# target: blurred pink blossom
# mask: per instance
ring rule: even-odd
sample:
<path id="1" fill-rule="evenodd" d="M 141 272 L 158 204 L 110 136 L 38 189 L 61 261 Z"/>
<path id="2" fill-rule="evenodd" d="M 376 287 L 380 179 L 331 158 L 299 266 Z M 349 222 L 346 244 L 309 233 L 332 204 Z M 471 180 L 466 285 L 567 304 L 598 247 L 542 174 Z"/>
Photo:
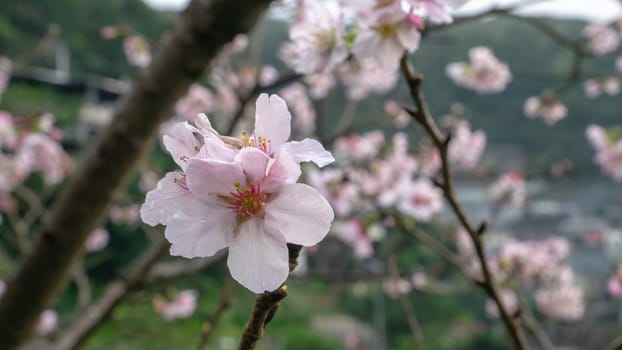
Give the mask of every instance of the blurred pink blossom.
<path id="1" fill-rule="evenodd" d="M 162 297 L 158 296 L 154 299 L 154 310 L 166 320 L 184 319 L 192 316 L 195 311 L 197 304 L 197 293 L 193 290 L 184 290 L 177 293 L 172 301 L 168 302 L 163 299 Z"/>
<path id="2" fill-rule="evenodd" d="M 290 41 L 281 57 L 297 72 L 306 74 L 330 71 L 346 59 L 348 52 L 344 40 L 344 32 L 342 14 L 337 10 L 331 11 L 325 3 L 321 2 L 304 0 L 299 11 L 300 17 L 291 27 L 289 33 Z"/>
<path id="3" fill-rule="evenodd" d="M 527 193 L 525 180 L 521 172 L 509 172 L 501 175 L 497 181 L 493 183 L 489 190 L 493 201 L 501 203 L 507 203 L 515 207 L 519 208 L 523 206 L 525 202 Z"/>
<path id="4" fill-rule="evenodd" d="M 210 113 L 214 103 L 213 99 L 214 99 L 213 95 L 211 91 L 199 84 L 196 83 L 191 85 L 186 95 L 182 99 L 178 101 L 175 107 L 175 113 L 184 120 L 194 120 L 199 113 Z"/>
<path id="5" fill-rule="evenodd" d="M 421 22 L 420 18 L 414 14 L 406 14 L 400 6 L 389 7 L 389 8 L 376 16 L 365 21 L 362 21 L 360 30 L 355 39 L 352 47 L 352 51 L 355 56 L 360 59 L 373 57 L 381 66 L 390 71 L 396 71 L 399 65 L 399 61 L 405 52 L 413 53 L 418 47 L 421 36 L 419 31 Z"/>
<path id="6" fill-rule="evenodd" d="M 398 79 L 397 75 L 394 71 L 384 67 L 371 58 L 366 59 L 353 60 L 341 65 L 338 70 L 340 78 L 348 90 L 348 97 L 354 100 L 362 100 L 371 93 L 385 93 L 393 89 L 397 83 Z"/>
<path id="7" fill-rule="evenodd" d="M 489 48 L 480 46 L 481 47 L 474 47 L 469 50 L 469 56 L 470 62 L 454 62 L 449 64 L 446 68 L 447 75 L 458 85 L 475 91 L 481 94 L 497 93 L 503 91 L 512 78 L 510 71 L 507 65 L 497 59 Z"/>
<path id="8" fill-rule="evenodd" d="M 567 116 L 567 108 L 558 98 L 549 92 L 545 91 L 541 96 L 534 96 L 530 97 L 525 101 L 524 110 L 525 115 L 529 118 L 535 118 L 539 117 L 543 119 L 547 125 L 552 125 Z"/>
<path id="9" fill-rule="evenodd" d="M 424 222 L 429 221 L 433 216 L 441 211 L 443 203 L 442 191 L 433 185 L 429 180 L 423 179 L 418 179 L 413 182 L 407 181 L 401 185 L 397 207 L 403 214 L 411 216 L 417 220 Z"/>
<path id="10" fill-rule="evenodd" d="M 96 252 L 101 250 L 105 248 L 109 241 L 109 234 L 107 230 L 103 227 L 99 227 L 92 231 L 85 243 L 85 247 L 88 252 Z"/>
<path id="11" fill-rule="evenodd" d="M 587 25 L 583 31 L 583 35 L 589 40 L 589 47 L 594 54 L 601 56 L 613 52 L 619 47 L 620 37 L 617 31 L 610 26 L 605 24 L 592 23 Z"/>
<path id="12" fill-rule="evenodd" d="M 46 335 L 52 332 L 57 328 L 58 324 L 58 315 L 56 311 L 47 309 L 41 313 L 39 318 L 35 327 L 38 334 L 42 335 Z"/>
<path id="13" fill-rule="evenodd" d="M 147 66 L 151 61 L 152 55 L 151 57 L 150 45 L 144 37 L 140 35 L 132 35 L 125 38 L 123 45 L 124 52 L 127 60 L 129 64 L 136 67 L 143 68 Z"/>

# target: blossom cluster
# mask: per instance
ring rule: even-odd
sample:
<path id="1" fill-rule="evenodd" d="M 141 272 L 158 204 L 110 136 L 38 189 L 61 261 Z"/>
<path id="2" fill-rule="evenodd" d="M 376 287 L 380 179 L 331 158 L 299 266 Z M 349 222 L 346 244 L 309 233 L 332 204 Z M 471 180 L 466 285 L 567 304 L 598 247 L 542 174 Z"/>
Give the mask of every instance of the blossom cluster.
<path id="1" fill-rule="evenodd" d="M 512 78 L 509 68 L 506 64 L 498 60 L 490 49 L 486 47 L 478 46 L 480 47 L 474 47 L 469 50 L 469 56 L 470 62 L 454 62 L 449 64 L 446 68 L 447 75 L 458 85 L 475 91 L 481 94 L 497 93 L 503 91 Z"/>
<path id="2" fill-rule="evenodd" d="M 532 290 L 536 306 L 540 312 L 550 317 L 562 320 L 572 321 L 581 319 L 585 311 L 584 293 L 573 271 L 566 260 L 570 253 L 570 244 L 566 239 L 557 237 L 551 237 L 541 240 L 533 240 L 519 241 L 512 239 L 497 241 L 485 241 L 488 254 L 488 263 L 493 276 L 500 287 L 501 299 L 510 312 L 514 312 L 519 304 L 517 290 L 528 288 Z M 473 278 L 481 278 L 481 269 L 471 239 L 463 229 L 457 231 L 457 242 L 458 250 L 462 258 L 469 262 L 467 266 L 467 271 Z M 490 299 L 486 308 L 491 316 L 495 316 L 498 312 Z"/>
<path id="3" fill-rule="evenodd" d="M 43 114 L 34 118 L 16 117 L 5 111 L 0 111 L 0 171 L 0 212 L 14 210 L 15 204 L 11 197 L 11 192 L 26 180 L 34 173 L 41 174 L 46 185 L 55 185 L 61 182 L 73 168 L 73 162 L 59 143 L 63 133 L 54 126 L 54 117 L 49 114 Z"/>
<path id="4" fill-rule="evenodd" d="M 276 95 L 261 94 L 256 103 L 255 132 L 243 133 L 240 138 L 222 136 L 217 133 L 205 115 L 198 115 L 194 126 L 187 122 L 175 124 L 163 139 L 164 145 L 180 169 L 166 174 L 158 183 L 156 188 L 148 193 L 141 209 L 141 219 L 149 225 L 166 224 L 165 236 L 171 244 L 170 254 L 190 258 L 211 256 L 225 247 L 229 247 L 228 266 L 234 279 L 255 293 L 275 290 L 286 280 L 289 271 L 287 242 L 310 247 L 317 244 L 328 232 L 335 215 L 328 202 L 312 186 L 296 183 L 301 174 L 300 163 L 311 161 L 322 167 L 335 160 L 318 141 L 311 139 L 287 142 L 291 131 L 291 115 L 284 100 Z"/>
<path id="5" fill-rule="evenodd" d="M 587 127 L 586 131 L 586 135 L 589 141 L 596 150 L 595 161 L 600 167 L 603 172 L 617 181 L 622 181 L 622 138 L 619 137 L 619 129 L 615 128 L 612 128 L 608 130 L 598 125 L 592 124 Z"/>
<path id="6" fill-rule="evenodd" d="M 333 207 L 340 222 L 333 230 L 337 237 L 352 247 L 356 257 L 367 258 L 373 254 L 373 242 L 381 240 L 384 236 L 384 226 L 391 226 L 390 221 L 382 224 L 366 222 L 365 217 L 376 217 L 379 212 L 396 212 L 421 222 L 427 222 L 443 209 L 443 193 L 428 179 L 440 169 L 440 158 L 436 150 L 421 147 L 418 153 L 411 149 L 407 135 L 401 132 L 396 133 L 388 143 L 382 131 L 372 131 L 363 134 L 351 133 L 337 139 L 334 145 L 334 151 L 338 166 L 327 169 L 311 171 L 309 175 L 309 182 L 319 190 L 329 201 Z M 486 139 L 482 131 L 472 131 L 468 122 L 454 116 L 444 118 L 453 136 L 449 145 L 452 163 L 465 170 L 471 169 L 476 166 L 483 153 Z"/>
<path id="7" fill-rule="evenodd" d="M 183 290 L 175 294 L 174 298 L 169 302 L 159 295 L 154 298 L 153 303 L 154 310 L 166 320 L 171 321 L 171 320 L 187 318 L 193 315 L 197 305 L 197 292 L 193 290 Z"/>
<path id="8" fill-rule="evenodd" d="M 397 79 L 395 74 L 401 58 L 406 52 L 411 53 L 418 49 L 425 20 L 438 24 L 450 23 L 452 19 L 448 11 L 468 2 L 464 0 L 379 0 L 353 1 L 345 0 L 334 3 L 311 1 L 306 0 L 299 2 L 294 22 L 289 29 L 289 41 L 281 48 L 281 58 L 296 72 L 306 75 L 308 83 L 312 86 L 318 84 L 325 89 L 334 86 L 333 74 L 338 74 L 349 91 L 349 96 L 354 99 L 360 99 L 370 92 L 379 91 L 387 91 L 394 87 Z"/>
<path id="9" fill-rule="evenodd" d="M 539 96 L 534 96 L 530 97 L 525 101 L 524 108 L 524 114 L 529 118 L 542 118 L 547 125 L 552 125 L 556 123 L 567 116 L 567 108 L 558 97 L 552 91 L 546 90 Z"/>

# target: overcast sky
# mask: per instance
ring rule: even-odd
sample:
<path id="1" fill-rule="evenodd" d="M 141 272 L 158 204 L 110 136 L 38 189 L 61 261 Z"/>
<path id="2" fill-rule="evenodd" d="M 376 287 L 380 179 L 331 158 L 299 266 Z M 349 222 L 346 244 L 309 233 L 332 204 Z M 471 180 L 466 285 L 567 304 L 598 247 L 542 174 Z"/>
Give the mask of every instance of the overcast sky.
<path id="1" fill-rule="evenodd" d="M 545 15 L 566 18 L 573 18 L 594 21 L 609 21 L 622 15 L 622 6 L 619 0 L 549 0 L 541 3 L 528 6 L 523 13 L 531 15 Z M 466 14 L 479 12 L 492 6 L 499 5 L 509 5 L 526 1 L 524 0 L 472 0 L 457 12 L 457 14 Z M 178 10 L 182 9 L 190 0 L 143 0 L 156 9 Z"/>

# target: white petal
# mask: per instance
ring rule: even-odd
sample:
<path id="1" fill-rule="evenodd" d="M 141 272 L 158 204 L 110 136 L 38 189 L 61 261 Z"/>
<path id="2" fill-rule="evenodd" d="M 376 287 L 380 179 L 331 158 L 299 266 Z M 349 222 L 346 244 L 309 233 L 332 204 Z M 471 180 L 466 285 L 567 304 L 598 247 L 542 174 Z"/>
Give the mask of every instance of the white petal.
<path id="1" fill-rule="evenodd" d="M 241 150 L 236 156 L 235 160 L 240 163 L 241 166 L 248 179 L 257 182 L 262 181 L 266 176 L 268 165 L 270 158 L 262 151 L 256 148 L 252 148 L 248 147 Z"/>
<path id="2" fill-rule="evenodd" d="M 140 209 L 140 213 L 142 221 L 149 225 L 154 226 L 158 224 L 162 224 L 166 225 L 176 211 L 188 205 L 192 200 L 192 193 L 177 183 L 182 178 L 182 174 L 177 172 L 168 172 L 163 179 L 158 181 L 156 188 L 146 194 L 145 202 Z"/>
<path id="3" fill-rule="evenodd" d="M 214 194 L 228 195 L 235 190 L 234 183 L 246 184 L 246 178 L 241 167 L 238 163 L 226 162 L 210 159 L 189 159 L 188 166 L 186 173 L 186 180 L 188 187 L 193 194 L 201 199 L 205 199 Z"/>
<path id="4" fill-rule="evenodd" d="M 234 240 L 229 246 L 228 264 L 232 277 L 242 285 L 257 294 L 275 290 L 285 281 L 289 273 L 288 252 L 286 241 L 278 232 L 269 232 L 261 219 L 252 218 L 241 224 Z"/>
<path id="5" fill-rule="evenodd" d="M 163 142 L 166 149 L 171 155 L 173 159 L 181 168 L 185 170 L 187 159 L 192 157 L 197 154 L 201 146 L 194 133 L 196 129 L 186 122 L 178 123 L 173 126 L 170 131 L 171 135 L 163 135 Z"/>
<path id="6" fill-rule="evenodd" d="M 310 161 L 314 162 L 317 166 L 322 167 L 334 162 L 335 160 L 331 153 L 324 148 L 320 142 L 314 139 L 307 138 L 300 141 L 292 141 L 284 144 L 281 150 L 287 152 L 292 155 L 297 162 L 305 162 Z"/>
<path id="7" fill-rule="evenodd" d="M 284 100 L 277 95 L 273 95 L 261 94 L 257 100 L 256 104 L 255 127 L 255 131 L 257 136 L 266 138 L 271 141 L 272 149 L 276 150 L 284 143 L 288 140 L 291 132 L 291 115 Z"/>
<path id="8" fill-rule="evenodd" d="M 334 214 L 333 210 L 325 198 L 316 190 L 310 186 L 303 184 L 289 184 L 283 186 L 273 199 L 266 204 L 265 211 L 266 215 L 265 220 L 271 224 L 275 225 L 289 243 L 311 246 L 316 244 L 322 240 L 326 235 L 334 218 Z"/>
<path id="9" fill-rule="evenodd" d="M 278 157 L 270 162 L 269 167 L 269 173 L 262 185 L 262 190 L 269 193 L 276 192 L 279 188 L 285 184 L 289 184 L 296 183 L 301 174 L 301 168 L 299 163 L 295 161 L 292 155 L 287 152 L 279 152 Z"/>
<path id="10" fill-rule="evenodd" d="M 421 36 L 419 32 L 414 27 L 409 25 L 405 23 L 398 27 L 397 32 L 397 37 L 405 49 L 409 52 L 413 52 L 418 48 Z"/>
<path id="11" fill-rule="evenodd" d="M 214 198 L 208 201 L 201 201 L 195 200 L 191 206 L 177 212 L 166 228 L 165 235 L 166 239 L 171 243 L 170 254 L 187 258 L 202 257 L 206 257 L 214 255 L 215 253 L 229 245 L 233 238 L 236 221 L 234 212 L 226 207 L 216 199 Z"/>

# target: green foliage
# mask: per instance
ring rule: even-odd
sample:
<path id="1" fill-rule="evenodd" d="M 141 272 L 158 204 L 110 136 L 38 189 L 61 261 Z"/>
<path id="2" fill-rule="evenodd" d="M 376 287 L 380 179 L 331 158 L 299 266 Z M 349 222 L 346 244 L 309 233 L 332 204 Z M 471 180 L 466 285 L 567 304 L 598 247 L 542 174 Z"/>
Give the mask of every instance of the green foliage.
<path id="1" fill-rule="evenodd" d="M 76 72 L 100 74 L 115 77 L 127 75 L 133 71 L 126 63 L 123 53 L 121 39 L 105 40 L 100 37 L 100 28 L 110 25 L 125 25 L 153 40 L 157 39 L 158 35 L 172 23 L 171 15 L 156 12 L 139 0 L 82 1 L 78 0 L 65 0 L 60 2 L 52 0 L 23 1 L 17 0 L 5 0 L 0 2 L 0 54 L 24 62 L 29 62 L 36 65 L 52 66 L 54 57 L 53 40 L 40 41 L 48 33 L 49 25 L 55 24 L 60 31 L 59 37 L 71 50 L 72 69 Z"/>

